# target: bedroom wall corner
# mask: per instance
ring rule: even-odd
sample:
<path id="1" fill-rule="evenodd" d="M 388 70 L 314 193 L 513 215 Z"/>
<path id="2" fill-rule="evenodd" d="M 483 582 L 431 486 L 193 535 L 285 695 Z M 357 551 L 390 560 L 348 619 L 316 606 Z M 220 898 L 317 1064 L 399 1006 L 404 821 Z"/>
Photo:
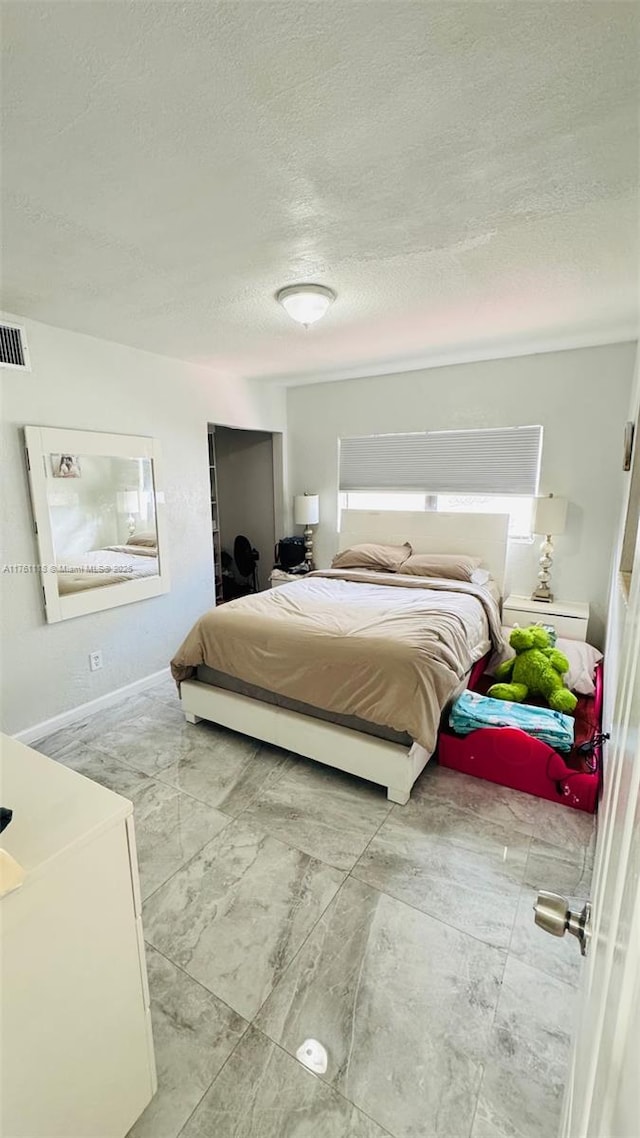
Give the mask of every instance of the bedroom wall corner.
<path id="1" fill-rule="evenodd" d="M 2 670 L 0 702 L 2 730 L 10 734 L 28 729 L 163 669 L 197 617 L 214 602 L 206 424 L 218 421 L 253 430 L 286 432 L 286 402 L 283 388 L 223 377 L 204 368 L 5 313 L 6 318 L 25 326 L 32 371 L 0 370 L 2 386 L 2 512 L 0 546 L 1 566 L 36 564 L 37 552 L 23 458 L 21 428 L 26 424 L 151 436 L 160 439 L 171 559 L 171 591 L 165 595 L 50 625 L 45 622 L 37 573 L 2 573 Z M 103 655 L 103 670 L 90 673 L 88 653 L 100 649 Z"/>
<path id="2" fill-rule="evenodd" d="M 341 436 L 424 430 L 466 429 L 541 424 L 544 429 L 541 493 L 553 492 L 569 498 L 567 533 L 557 538 L 553 577 L 558 600 L 588 600 L 591 606 L 590 639 L 599 646 L 603 644 L 608 600 L 609 569 L 623 491 L 622 438 L 626 419 L 636 350 L 635 341 L 611 345 L 460 364 L 375 377 L 287 388 L 290 488 L 292 495 L 311 485 L 320 496 L 320 522 L 314 542 L 317 564 L 327 566 L 336 549 L 338 482 L 337 440 Z M 527 595 L 535 583 L 539 542 L 510 543 L 507 564 L 507 589 Z"/>

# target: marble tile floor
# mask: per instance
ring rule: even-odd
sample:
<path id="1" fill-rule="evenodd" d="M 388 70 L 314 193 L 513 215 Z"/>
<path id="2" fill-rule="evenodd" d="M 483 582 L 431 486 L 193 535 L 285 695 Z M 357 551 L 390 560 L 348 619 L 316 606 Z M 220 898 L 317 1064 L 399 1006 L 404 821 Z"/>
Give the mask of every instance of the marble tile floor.
<path id="1" fill-rule="evenodd" d="M 390 805 L 382 789 L 208 724 L 186 725 L 173 688 L 166 680 L 33 746 L 134 801 L 159 1091 L 131 1132 L 131 1138 L 550 1138 L 557 1133 L 581 960 L 576 944 L 545 935 L 534 926 L 531 906 L 538 888 L 553 889 L 581 903 L 588 897 L 593 860 L 594 818 L 429 764 L 406 807 Z"/>

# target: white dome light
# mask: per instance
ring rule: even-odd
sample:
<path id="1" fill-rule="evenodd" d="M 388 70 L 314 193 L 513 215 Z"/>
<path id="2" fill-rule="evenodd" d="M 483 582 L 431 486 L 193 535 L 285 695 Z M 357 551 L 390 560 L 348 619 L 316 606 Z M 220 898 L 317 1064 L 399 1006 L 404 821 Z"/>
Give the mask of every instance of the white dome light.
<path id="1" fill-rule="evenodd" d="M 276 298 L 293 320 L 307 327 L 321 319 L 336 298 L 336 293 L 328 287 L 314 284 L 303 284 L 285 287 L 277 292 Z"/>

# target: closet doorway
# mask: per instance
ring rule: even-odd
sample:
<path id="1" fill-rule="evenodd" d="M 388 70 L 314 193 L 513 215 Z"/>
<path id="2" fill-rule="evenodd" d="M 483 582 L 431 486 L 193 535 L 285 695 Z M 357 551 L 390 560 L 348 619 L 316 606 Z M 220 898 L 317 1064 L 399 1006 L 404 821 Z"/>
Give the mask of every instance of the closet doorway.
<path id="1" fill-rule="evenodd" d="M 272 432 L 248 430 L 209 423 L 208 434 L 216 605 L 254 590 L 253 567 L 258 590 L 268 588 L 276 536 L 276 523 L 281 507 L 281 492 L 276 491 L 282 482 L 282 435 Z M 236 540 L 240 535 L 248 540 L 245 557 L 237 556 Z M 257 560 L 251 554 L 252 550 L 258 554 Z"/>

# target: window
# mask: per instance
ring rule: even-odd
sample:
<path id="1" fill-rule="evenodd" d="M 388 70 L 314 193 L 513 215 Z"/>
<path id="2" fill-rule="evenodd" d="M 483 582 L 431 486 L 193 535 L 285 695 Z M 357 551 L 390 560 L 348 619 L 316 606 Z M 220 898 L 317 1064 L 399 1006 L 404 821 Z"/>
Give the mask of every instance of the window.
<path id="1" fill-rule="evenodd" d="M 531 536 L 531 522 L 533 506 L 533 497 L 518 496 L 444 495 L 407 494 L 392 492 L 384 492 L 376 493 L 352 491 L 339 493 L 339 509 L 420 511 L 433 509 L 448 512 L 508 513 L 510 518 L 508 537 L 514 540 L 529 540 Z"/>
<path id="2" fill-rule="evenodd" d="M 531 525 L 533 506 L 533 496 L 445 495 L 438 495 L 438 509 L 447 512 L 508 513 L 510 518 L 509 529 L 509 538 L 524 540 L 532 537 Z"/>
<path id="3" fill-rule="evenodd" d="M 426 496 L 423 492 L 417 493 L 379 492 L 355 492 L 340 493 L 340 508 L 367 510 L 383 510 L 422 511 L 428 508 L 425 503 Z"/>
<path id="4" fill-rule="evenodd" d="M 368 436 L 340 440 L 340 509 L 434 510 L 453 512 L 506 513 L 510 516 L 509 535 L 512 539 L 530 539 L 533 499 L 538 491 L 542 438 L 542 427 L 534 426 L 474 431 L 429 432 L 417 434 Z"/>

